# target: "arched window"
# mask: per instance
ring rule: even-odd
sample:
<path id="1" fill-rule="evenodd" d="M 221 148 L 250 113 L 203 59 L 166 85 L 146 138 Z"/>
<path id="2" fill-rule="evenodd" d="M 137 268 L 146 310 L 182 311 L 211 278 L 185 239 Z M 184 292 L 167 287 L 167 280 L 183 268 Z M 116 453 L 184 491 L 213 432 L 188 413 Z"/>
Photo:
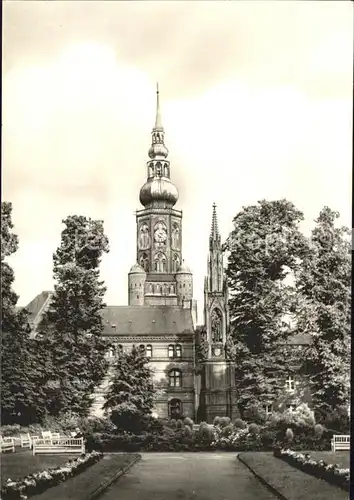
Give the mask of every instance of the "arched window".
<path id="1" fill-rule="evenodd" d="M 149 264 L 148 257 L 146 253 L 143 253 L 140 258 L 140 265 L 147 273 L 149 270 Z"/>
<path id="2" fill-rule="evenodd" d="M 173 358 L 174 356 L 174 347 L 173 345 L 169 345 L 168 348 L 168 356 L 169 358 Z"/>
<path id="3" fill-rule="evenodd" d="M 145 345 L 141 344 L 139 347 L 140 350 L 144 352 L 145 352 Z"/>
<path id="4" fill-rule="evenodd" d="M 151 345 L 147 345 L 145 350 L 145 354 L 147 358 L 151 358 L 152 356 L 152 347 Z"/>
<path id="5" fill-rule="evenodd" d="M 169 372 L 169 386 L 172 387 L 181 387 L 182 383 L 181 385 L 182 376 L 181 371 L 176 369 L 174 369 Z"/>
<path id="6" fill-rule="evenodd" d="M 177 358 L 181 358 L 182 356 L 182 349 L 181 345 L 176 345 L 175 348 L 175 355 Z"/>
<path id="7" fill-rule="evenodd" d="M 180 264 L 180 260 L 178 255 L 176 253 L 173 258 L 173 272 L 177 272 Z"/>
<path id="8" fill-rule="evenodd" d="M 117 354 L 118 356 L 122 354 L 123 354 L 123 347 L 120 343 L 117 347 Z"/>
<path id="9" fill-rule="evenodd" d="M 181 400 L 177 399 L 173 399 L 169 401 L 168 406 L 168 413 L 170 418 L 173 419 L 178 419 L 182 414 L 182 404 Z"/>
<path id="10" fill-rule="evenodd" d="M 221 310 L 217 308 L 212 311 L 211 316 L 211 325 L 212 341 L 215 342 L 222 342 L 222 335 L 223 337 L 222 328 L 222 315 Z"/>
<path id="11" fill-rule="evenodd" d="M 154 258 L 154 270 L 158 272 L 166 272 L 167 268 L 166 263 L 166 257 L 163 253 L 159 252 L 161 253 L 156 254 Z"/>

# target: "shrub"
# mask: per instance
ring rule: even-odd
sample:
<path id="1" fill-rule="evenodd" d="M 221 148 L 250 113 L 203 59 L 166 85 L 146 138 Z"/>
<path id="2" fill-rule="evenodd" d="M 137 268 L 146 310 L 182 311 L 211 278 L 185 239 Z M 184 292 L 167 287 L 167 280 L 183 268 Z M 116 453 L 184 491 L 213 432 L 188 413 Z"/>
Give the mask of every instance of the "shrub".
<path id="1" fill-rule="evenodd" d="M 227 426 L 231 423 L 231 419 L 228 417 L 221 417 L 219 421 L 219 426 L 223 428 Z"/>
<path id="2" fill-rule="evenodd" d="M 1 427 L 1 434 L 4 438 L 5 437 L 15 436 L 19 434 L 21 430 L 21 428 L 19 424 L 13 424 L 11 425 L 6 425 Z"/>
<path id="3" fill-rule="evenodd" d="M 173 429 L 176 429 L 177 427 L 177 421 L 175 419 L 171 419 L 170 423 L 170 427 Z"/>
<path id="4" fill-rule="evenodd" d="M 199 430 L 200 437 L 202 438 L 203 442 L 205 441 L 209 443 L 214 439 L 214 431 L 213 427 L 207 424 L 202 426 L 201 426 Z"/>
<path id="5" fill-rule="evenodd" d="M 185 425 L 184 430 L 186 436 L 191 437 L 193 435 L 193 431 L 190 425 Z"/>
<path id="6" fill-rule="evenodd" d="M 41 425 L 39 424 L 30 424 L 28 427 L 30 433 L 34 434 L 38 434 L 41 430 Z"/>
<path id="7" fill-rule="evenodd" d="M 183 429 L 184 423 L 183 425 L 183 420 L 179 419 L 178 418 L 176 428 L 179 429 Z"/>
<path id="8" fill-rule="evenodd" d="M 248 429 L 250 434 L 255 435 L 253 436 L 259 435 L 260 431 L 260 430 L 259 426 L 255 423 L 251 423 L 253 424 L 250 424 Z"/>
<path id="9" fill-rule="evenodd" d="M 247 425 L 242 419 L 238 418 L 236 419 L 235 419 L 234 423 L 234 427 L 237 429 L 243 429 L 247 428 Z"/>
<path id="10" fill-rule="evenodd" d="M 243 418 L 248 422 L 259 424 L 261 425 L 265 423 L 267 419 L 267 416 L 265 410 L 259 405 L 254 404 L 245 409 L 243 413 Z"/>
<path id="11" fill-rule="evenodd" d="M 340 433 L 346 434 L 350 432 L 350 420 L 346 406 L 339 406 L 334 410 L 329 408 L 317 413 L 317 418 L 326 428 L 331 429 Z"/>
<path id="12" fill-rule="evenodd" d="M 292 442 L 294 438 L 294 434 L 292 429 L 290 428 L 289 427 L 286 431 L 285 435 L 286 441 L 290 443 Z"/>
<path id="13" fill-rule="evenodd" d="M 292 428 L 296 433 L 303 432 L 310 432 L 315 424 L 315 421 L 313 413 L 310 409 L 307 404 L 303 403 L 294 410 L 293 411 L 289 409 L 281 413 L 273 413 L 270 419 L 266 424 L 268 426 L 272 428 L 276 428 L 283 433 L 288 428 Z"/>
<path id="14" fill-rule="evenodd" d="M 184 420 L 184 425 L 189 426 L 193 431 L 193 427 L 194 423 L 192 419 L 188 417 L 187 416 Z"/>
<path id="15" fill-rule="evenodd" d="M 213 425 L 216 426 L 220 425 L 220 417 L 217 416 L 214 418 Z"/>
<path id="16" fill-rule="evenodd" d="M 314 427 L 314 433 L 316 437 L 316 438 L 320 439 L 322 436 L 324 432 L 324 427 L 320 424 L 316 424 Z"/>
<path id="17" fill-rule="evenodd" d="M 227 425 L 224 427 L 222 429 L 221 435 L 224 437 L 228 437 L 233 433 L 234 429 L 233 425 L 230 423 L 231 424 Z"/>

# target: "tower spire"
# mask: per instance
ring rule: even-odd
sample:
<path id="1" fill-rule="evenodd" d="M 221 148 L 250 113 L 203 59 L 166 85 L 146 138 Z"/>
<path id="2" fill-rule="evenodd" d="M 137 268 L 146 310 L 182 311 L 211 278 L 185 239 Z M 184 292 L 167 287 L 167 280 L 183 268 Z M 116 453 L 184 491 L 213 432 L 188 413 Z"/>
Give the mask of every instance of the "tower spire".
<path id="1" fill-rule="evenodd" d="M 164 130 L 162 125 L 160 108 L 159 95 L 159 85 L 157 81 L 156 88 L 156 93 L 157 97 L 156 102 L 156 114 L 155 125 L 154 130 L 159 130 L 163 131 Z"/>
<path id="2" fill-rule="evenodd" d="M 216 210 L 216 206 L 215 201 L 213 204 L 212 221 L 210 239 L 212 241 L 218 241 L 220 240 L 220 236 L 218 227 L 218 223 Z"/>

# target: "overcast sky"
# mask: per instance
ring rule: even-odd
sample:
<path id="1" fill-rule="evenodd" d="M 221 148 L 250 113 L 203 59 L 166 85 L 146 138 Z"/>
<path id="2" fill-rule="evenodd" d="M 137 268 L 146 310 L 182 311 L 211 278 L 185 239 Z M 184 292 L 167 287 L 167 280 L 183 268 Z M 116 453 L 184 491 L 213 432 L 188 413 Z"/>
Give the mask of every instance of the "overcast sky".
<path id="1" fill-rule="evenodd" d="M 134 211 L 139 208 L 139 189 L 145 181 L 147 156 L 155 110 L 155 84 L 159 81 L 166 144 L 170 151 L 171 175 L 180 192 L 177 208 L 183 210 L 183 257 L 194 273 L 194 285 L 201 321 L 203 304 L 203 278 L 206 268 L 212 202 L 216 201 L 222 238 L 226 238 L 232 227 L 232 219 L 241 208 L 262 199 L 289 198 L 305 215 L 304 232 L 308 231 L 323 205 L 327 205 L 341 213 L 343 223 L 351 226 L 353 6 L 349 1 L 318 2 L 216 1 L 155 2 L 91 1 L 5 1 L 3 5 L 3 147 L 2 152 L 3 200 L 13 201 L 15 230 L 20 240 L 19 250 L 11 260 L 16 275 L 15 288 L 20 297 L 19 304 L 25 305 L 43 290 L 52 289 L 52 254 L 60 243 L 61 220 L 71 214 L 82 214 L 104 220 L 112 251 L 102 261 L 101 274 L 108 287 L 106 302 L 110 305 L 127 304 L 127 274 L 136 257 L 136 228 Z"/>

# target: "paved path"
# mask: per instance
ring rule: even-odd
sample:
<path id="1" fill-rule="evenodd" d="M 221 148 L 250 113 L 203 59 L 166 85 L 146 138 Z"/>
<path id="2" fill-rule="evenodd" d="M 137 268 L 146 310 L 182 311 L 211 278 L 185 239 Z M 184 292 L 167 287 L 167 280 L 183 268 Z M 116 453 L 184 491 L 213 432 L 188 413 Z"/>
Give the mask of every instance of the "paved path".
<path id="1" fill-rule="evenodd" d="M 99 500 L 275 500 L 274 496 L 262 485 L 258 481 L 248 469 L 239 461 L 234 453 L 151 453 L 142 454 L 142 458 L 129 472 L 110 487 Z"/>

